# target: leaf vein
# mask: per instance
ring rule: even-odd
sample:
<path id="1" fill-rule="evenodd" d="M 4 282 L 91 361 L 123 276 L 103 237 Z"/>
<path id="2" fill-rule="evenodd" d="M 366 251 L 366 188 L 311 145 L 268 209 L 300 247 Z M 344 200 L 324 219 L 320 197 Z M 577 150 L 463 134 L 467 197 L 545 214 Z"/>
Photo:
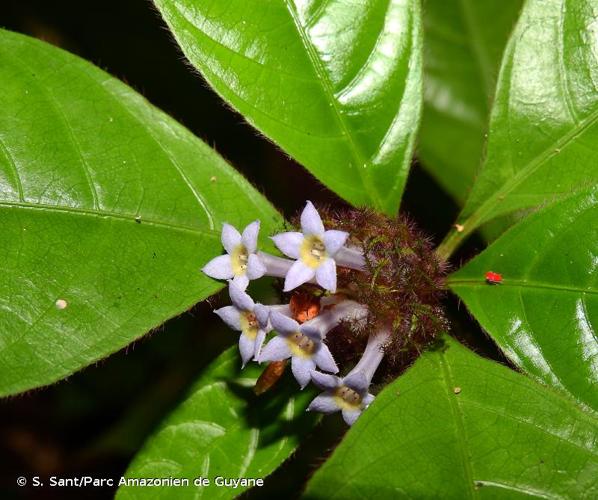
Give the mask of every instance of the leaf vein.
<path id="1" fill-rule="evenodd" d="M 103 218 L 107 218 L 121 220 L 138 224 L 140 220 L 135 218 L 137 216 L 103 210 L 96 210 L 77 207 L 56 206 L 36 203 L 36 204 L 25 202 L 13 202 L 0 200 L 0 208 L 11 209 L 36 210 L 48 212 L 66 213 L 72 215 L 86 217 L 84 216 Z M 148 225 L 165 228 L 177 231 L 195 234 L 209 237 L 217 239 L 217 235 L 210 231 L 203 229 L 157 220 L 142 218 L 142 225 Z"/>
<path id="2" fill-rule="evenodd" d="M 5 142 L 0 134 L 0 148 L 3 152 L 8 161 L 8 165 L 10 169 L 13 174 L 13 178 L 17 189 L 18 196 L 20 201 L 25 201 L 22 181 L 18 170 L 18 166 L 16 161 Z"/>
<path id="3" fill-rule="evenodd" d="M 66 132 L 81 162 L 80 165 L 87 182 L 92 200 L 92 204 L 94 208 L 101 208 L 96 187 L 89 164 L 82 151 L 78 140 L 68 117 L 63 108 L 62 104 L 53 93 L 50 87 L 43 85 L 37 79 L 30 79 L 46 96 L 52 107 L 60 118 L 64 126 Z M 29 65 L 23 60 L 17 61 L 13 59 L 13 64 L 30 69 Z"/>

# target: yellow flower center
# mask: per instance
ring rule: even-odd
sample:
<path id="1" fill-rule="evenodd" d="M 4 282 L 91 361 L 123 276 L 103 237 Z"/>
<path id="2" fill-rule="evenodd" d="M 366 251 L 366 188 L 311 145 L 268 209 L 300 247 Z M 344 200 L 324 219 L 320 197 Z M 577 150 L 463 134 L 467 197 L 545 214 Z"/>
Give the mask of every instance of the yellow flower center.
<path id="1" fill-rule="evenodd" d="M 321 238 L 315 235 L 305 236 L 300 249 L 300 254 L 303 262 L 310 267 L 317 268 L 328 256 L 323 242 Z"/>
<path id="2" fill-rule="evenodd" d="M 360 409 L 362 401 L 361 396 L 357 392 L 350 388 L 346 386 L 340 386 L 335 390 L 334 397 L 337 404 L 341 408 L 349 410 L 353 410 Z"/>
<path id="3" fill-rule="evenodd" d="M 287 341 L 290 349 L 293 355 L 305 358 L 310 358 L 313 354 L 316 348 L 316 345 L 314 341 L 302 333 L 298 331 L 287 337 Z"/>
<path id="4" fill-rule="evenodd" d="M 236 276 L 244 275 L 246 273 L 248 260 L 248 252 L 246 248 L 243 244 L 239 244 L 234 250 L 231 255 L 231 259 L 233 271 Z"/>
<path id="5" fill-rule="evenodd" d="M 259 328 L 259 324 L 255 314 L 249 311 L 245 311 L 241 313 L 240 318 L 241 327 L 244 334 L 248 337 L 253 340 L 257 335 Z"/>

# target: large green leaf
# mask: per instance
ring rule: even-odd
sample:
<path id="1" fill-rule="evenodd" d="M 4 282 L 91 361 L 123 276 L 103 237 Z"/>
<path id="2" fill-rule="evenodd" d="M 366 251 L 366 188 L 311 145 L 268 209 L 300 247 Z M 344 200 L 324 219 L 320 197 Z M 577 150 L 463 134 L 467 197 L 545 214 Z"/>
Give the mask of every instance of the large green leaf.
<path id="1" fill-rule="evenodd" d="M 386 388 L 357 422 L 328 461 L 315 475 L 308 487 L 306 497 L 333 499 L 378 498 L 518 498 L 529 497 L 552 498 L 595 498 L 598 494 L 598 420 L 595 414 L 585 413 L 569 399 L 491 361 L 484 360 L 450 339 L 446 348 L 424 354 L 408 372 Z"/>
<path id="2" fill-rule="evenodd" d="M 260 217 L 267 231 L 280 218 L 270 205 L 212 150 L 125 85 L 90 64 L 50 45 L 16 34 L 0 30 L 0 246 L 0 396 L 52 382 L 119 349 L 157 325 L 216 291 L 219 285 L 203 276 L 198 269 L 221 250 L 218 233 L 223 220 L 240 225 Z"/>
<path id="3" fill-rule="evenodd" d="M 427 0 L 424 9 L 424 30 L 425 34 L 424 55 L 424 110 L 418 148 L 418 154 L 425 167 L 459 203 L 463 203 L 468 192 L 481 161 L 491 102 L 495 92 L 496 78 L 505 45 L 521 9 L 522 0 Z"/>
<path id="4" fill-rule="evenodd" d="M 538 379 L 569 392 L 578 400 L 598 410 L 598 338 L 596 332 L 598 321 L 598 193 L 581 193 L 531 216 L 514 227 L 462 269 L 449 279 L 450 286 L 464 301 L 469 309 L 513 362 Z M 491 286 L 484 282 L 485 271 L 501 272 L 504 280 L 501 285 Z"/>
<path id="5" fill-rule="evenodd" d="M 338 0 L 248 2 L 244 0 L 154 0 L 185 54 L 220 95 L 246 117 L 248 121 L 273 140 L 330 188 L 354 205 L 371 205 L 392 215 L 396 212 L 408 173 L 421 106 L 421 25 L 419 0 L 372 0 L 365 2 Z"/>
<path id="6" fill-rule="evenodd" d="M 189 479 L 190 486 L 153 488 L 130 486 L 122 486 L 117 495 L 117 500 L 157 498 L 194 499 L 202 497 L 212 499 L 234 498 L 248 487 L 235 488 L 218 486 L 215 481 L 218 476 L 226 478 L 263 478 L 275 470 L 297 446 L 301 438 L 315 423 L 316 415 L 306 413 L 305 408 L 314 395 L 310 390 L 299 391 L 295 380 L 287 377 L 269 392 L 259 397 L 254 396 L 252 388 L 261 369 L 253 363 L 240 373 L 240 360 L 235 348 L 231 348 L 216 359 L 197 382 L 187 398 L 165 421 L 137 455 L 125 475 L 126 478 L 176 477 Z M 193 480 L 199 476 L 211 480 L 210 486 L 193 486 Z"/>
<path id="7" fill-rule="evenodd" d="M 440 250 L 440 255 L 447 256 L 462 239 L 481 224 L 501 215 L 537 206 L 555 197 L 598 182 L 598 148 L 594 147 L 598 139 L 598 93 L 596 87 L 598 80 L 598 49 L 595 20 L 598 15 L 598 0 L 546 0 L 527 2 L 514 32 L 506 48 L 491 118 L 486 160 L 475 182 L 460 219 L 465 230 L 460 233 L 454 232 Z"/>

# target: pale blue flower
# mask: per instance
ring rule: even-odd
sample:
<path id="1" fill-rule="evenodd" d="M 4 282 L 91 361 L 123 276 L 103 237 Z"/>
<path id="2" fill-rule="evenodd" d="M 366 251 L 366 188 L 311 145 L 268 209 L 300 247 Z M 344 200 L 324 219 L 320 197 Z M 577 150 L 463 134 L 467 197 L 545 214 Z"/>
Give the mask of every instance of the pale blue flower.
<path id="1" fill-rule="evenodd" d="M 347 376 L 343 378 L 328 374 L 321 373 L 314 371 L 311 375 L 314 384 L 325 391 L 314 399 L 308 407 L 308 411 L 316 411 L 327 414 L 341 411 L 343 418 L 348 425 L 352 425 L 361 414 L 364 409 L 374 400 L 374 396 L 367 391 L 370 384 L 365 374 L 360 371 L 351 373 Z"/>
<path id="2" fill-rule="evenodd" d="M 229 284 L 229 294 L 233 304 L 213 311 L 233 329 L 242 332 L 239 339 L 239 349 L 244 367 L 250 359 L 255 359 L 259 356 L 266 334 L 269 330 L 268 326 L 269 314 L 266 307 L 255 303 L 248 294 L 241 290 L 236 283 L 232 280 Z"/>
<path id="3" fill-rule="evenodd" d="M 246 290 L 249 281 L 262 277 L 267 270 L 256 254 L 260 221 L 256 220 L 247 226 L 243 231 L 242 235 L 230 224 L 224 223 L 222 231 L 221 240 L 227 254 L 214 258 L 203 267 L 202 271 L 209 276 L 216 279 L 232 279 L 241 290 Z"/>
<path id="4" fill-rule="evenodd" d="M 348 233 L 336 230 L 325 230 L 320 216 L 312 203 L 308 201 L 300 217 L 302 232 L 287 232 L 276 235 L 272 239 L 281 252 L 296 260 L 285 275 L 284 291 L 289 291 L 315 278 L 316 282 L 325 289 L 335 293 L 337 284 L 335 255 L 344 245 L 348 237 Z"/>
<path id="5" fill-rule="evenodd" d="M 300 325 L 294 320 L 278 312 L 270 310 L 270 321 L 272 326 L 278 333 L 262 350 L 258 358 L 258 362 L 273 361 L 280 361 L 290 357 L 292 372 L 302 389 L 310 382 L 312 372 L 318 367 L 323 370 L 334 373 L 338 373 L 338 368 L 328 348 L 322 341 L 322 336 L 319 330 L 308 323 Z"/>
<path id="6" fill-rule="evenodd" d="M 384 356 L 383 345 L 390 339 L 391 332 L 388 328 L 384 328 L 370 336 L 362 357 L 352 370 L 343 378 L 314 371 L 311 375 L 315 385 L 325 391 L 315 398 L 308 407 L 308 411 L 316 411 L 328 414 L 341 410 L 343 418 L 348 425 L 352 425 L 366 408 L 373 402 L 374 396 L 369 393 L 369 388 L 374 375 Z"/>

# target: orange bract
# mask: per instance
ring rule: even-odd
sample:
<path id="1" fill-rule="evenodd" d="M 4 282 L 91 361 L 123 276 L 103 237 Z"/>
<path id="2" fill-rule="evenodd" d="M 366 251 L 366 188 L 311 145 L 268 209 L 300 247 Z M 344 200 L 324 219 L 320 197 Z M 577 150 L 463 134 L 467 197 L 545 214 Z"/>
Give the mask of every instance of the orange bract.
<path id="1" fill-rule="evenodd" d="M 308 293 L 299 292 L 294 294 L 293 294 L 290 300 L 290 308 L 292 316 L 297 322 L 301 324 L 317 316 L 320 311 L 320 299 Z"/>
<path id="2" fill-rule="evenodd" d="M 274 386 L 284 373 L 287 364 L 287 360 L 283 360 L 281 361 L 276 361 L 272 362 L 267 366 L 258 379 L 254 387 L 254 393 L 259 396 L 269 390 Z"/>

